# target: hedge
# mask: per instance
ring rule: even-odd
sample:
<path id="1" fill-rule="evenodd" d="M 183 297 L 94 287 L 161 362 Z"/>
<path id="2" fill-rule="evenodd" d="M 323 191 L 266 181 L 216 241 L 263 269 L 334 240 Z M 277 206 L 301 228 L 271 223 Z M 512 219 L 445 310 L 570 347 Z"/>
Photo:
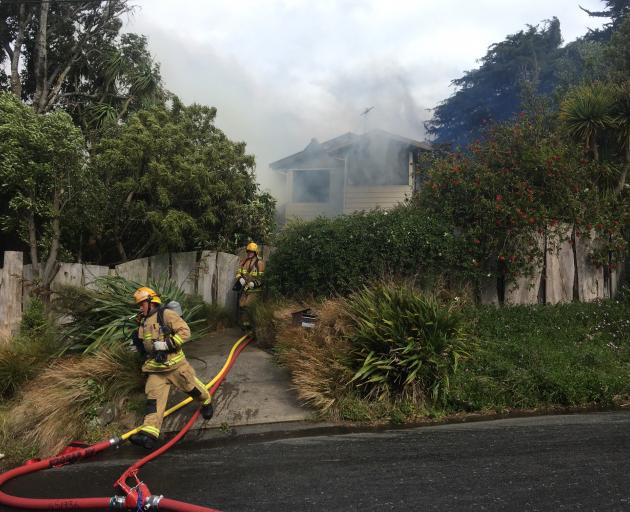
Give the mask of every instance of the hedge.
<path id="1" fill-rule="evenodd" d="M 442 221 L 411 205 L 403 205 L 389 211 L 377 210 L 366 213 L 362 212 L 330 219 L 318 218 L 312 221 L 290 223 L 279 235 L 276 242 L 277 249 L 269 263 L 266 278 L 267 287 L 271 292 L 293 297 L 308 296 L 328 296 L 336 294 L 345 294 L 377 278 L 384 277 L 408 277 L 417 280 L 433 279 L 438 275 L 460 268 L 457 254 L 462 254 L 461 242 Z"/>

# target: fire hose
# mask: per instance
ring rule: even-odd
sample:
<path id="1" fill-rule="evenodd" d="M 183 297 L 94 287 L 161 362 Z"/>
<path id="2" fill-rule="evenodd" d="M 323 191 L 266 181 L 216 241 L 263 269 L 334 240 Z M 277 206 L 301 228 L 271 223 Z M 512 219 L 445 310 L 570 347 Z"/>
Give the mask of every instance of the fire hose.
<path id="1" fill-rule="evenodd" d="M 125 495 L 109 497 L 49 499 L 42 498 L 38 499 L 12 496 L 0 491 L 0 504 L 22 509 L 39 510 L 70 510 L 85 509 L 151 511 L 194 512 L 219 512 L 214 509 L 195 505 L 151 494 L 146 484 L 139 479 L 138 472 L 143 465 L 161 455 L 180 440 L 192 426 L 200 414 L 200 409 L 197 410 L 178 434 L 161 447 L 135 463 L 126 470 L 115 483 L 114 487 L 120 489 Z M 82 448 L 73 448 L 60 454 L 40 461 L 29 463 L 0 474 L 0 489 L 10 480 L 45 469 L 59 467 L 99 453 L 113 446 L 117 446 L 139 431 L 139 427 L 120 436 Z M 234 344 L 222 369 L 206 386 L 212 397 L 233 365 L 237 357 L 252 339 L 246 334 Z M 189 397 L 166 411 L 165 417 L 180 409 L 193 400 Z M 137 485 L 130 487 L 126 482 L 132 477 Z"/>

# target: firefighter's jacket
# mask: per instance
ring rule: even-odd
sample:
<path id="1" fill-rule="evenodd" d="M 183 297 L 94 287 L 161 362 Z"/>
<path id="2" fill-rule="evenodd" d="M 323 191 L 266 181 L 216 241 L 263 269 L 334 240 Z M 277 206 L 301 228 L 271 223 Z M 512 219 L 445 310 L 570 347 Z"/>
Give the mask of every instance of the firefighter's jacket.
<path id="1" fill-rule="evenodd" d="M 249 259 L 246 259 L 241 262 L 240 267 L 236 275 L 236 279 L 245 278 L 246 284 L 242 291 L 245 293 L 254 293 L 262 291 L 262 280 L 265 268 L 265 263 L 257 257 Z M 252 282 L 253 286 L 248 286 Z"/>
<path id="2" fill-rule="evenodd" d="M 163 364 L 155 360 L 156 353 L 153 343 L 156 341 L 165 341 L 165 337 L 158 319 L 157 309 L 152 311 L 142 322 L 139 327 L 138 334 L 139 338 L 142 342 L 148 357 L 142 368 L 143 372 L 151 373 L 168 371 L 178 367 L 185 361 L 185 356 L 183 350 L 181 349 L 182 345 L 190 339 L 191 333 L 189 326 L 176 312 L 164 307 L 163 311 L 164 324 L 170 328 L 172 333 L 170 337 L 172 343 L 176 348 L 166 354 L 166 360 Z"/>

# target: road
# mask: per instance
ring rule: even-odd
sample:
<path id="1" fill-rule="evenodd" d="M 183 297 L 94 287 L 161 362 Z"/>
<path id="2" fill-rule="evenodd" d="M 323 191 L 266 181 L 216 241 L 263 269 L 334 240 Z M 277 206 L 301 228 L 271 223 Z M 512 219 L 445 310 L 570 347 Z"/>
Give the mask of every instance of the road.
<path id="1" fill-rule="evenodd" d="M 244 511 L 483 511 L 492 510 L 563 511 L 630 511 L 630 411 L 526 418 L 396 430 L 274 439 L 267 438 L 205 443 L 186 442 L 142 470 L 142 476 L 154 493 L 231 512 Z M 142 452 L 132 446 L 125 446 L 96 460 L 41 473 L 10 484 L 6 492 L 34 497 L 93 496 L 111 496 L 111 483 Z"/>

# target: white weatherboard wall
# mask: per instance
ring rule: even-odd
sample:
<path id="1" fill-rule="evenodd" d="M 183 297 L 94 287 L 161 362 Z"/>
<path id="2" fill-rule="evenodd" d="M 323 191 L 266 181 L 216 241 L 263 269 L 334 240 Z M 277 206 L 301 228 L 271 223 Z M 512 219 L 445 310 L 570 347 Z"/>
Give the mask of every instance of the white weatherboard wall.
<path id="1" fill-rule="evenodd" d="M 411 195 L 412 191 L 411 187 L 406 184 L 401 186 L 376 186 L 372 187 L 354 186 L 347 186 L 345 191 L 344 206 L 344 213 L 350 213 L 363 210 L 367 211 L 379 207 L 385 209 L 391 208 L 405 201 L 405 199 Z"/>

